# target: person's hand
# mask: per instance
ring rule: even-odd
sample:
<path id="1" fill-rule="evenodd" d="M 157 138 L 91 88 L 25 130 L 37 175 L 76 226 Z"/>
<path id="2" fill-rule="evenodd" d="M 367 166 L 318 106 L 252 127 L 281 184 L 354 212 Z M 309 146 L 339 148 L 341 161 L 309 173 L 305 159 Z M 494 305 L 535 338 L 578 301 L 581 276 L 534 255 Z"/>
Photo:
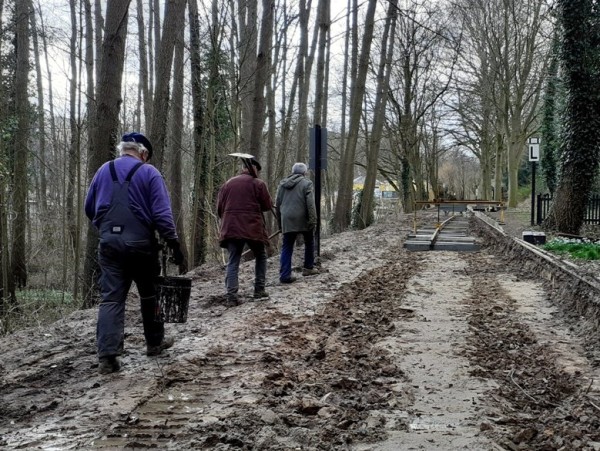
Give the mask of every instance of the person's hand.
<path id="1" fill-rule="evenodd" d="M 182 264 L 184 260 L 184 256 L 181 250 L 179 240 L 168 240 L 167 243 L 168 246 L 171 250 L 171 256 L 169 259 L 169 261 L 178 266 Z"/>

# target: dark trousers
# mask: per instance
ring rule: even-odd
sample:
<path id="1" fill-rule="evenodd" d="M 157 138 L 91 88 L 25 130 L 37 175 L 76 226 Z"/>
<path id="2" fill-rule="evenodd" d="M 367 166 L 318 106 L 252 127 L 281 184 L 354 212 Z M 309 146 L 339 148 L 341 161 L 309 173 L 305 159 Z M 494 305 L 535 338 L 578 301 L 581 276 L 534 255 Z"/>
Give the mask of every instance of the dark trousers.
<path id="1" fill-rule="evenodd" d="M 239 288 L 239 267 L 245 244 L 247 244 L 250 249 L 253 253 L 255 257 L 255 271 L 254 290 L 258 292 L 264 290 L 266 282 L 267 256 L 264 242 L 257 241 L 236 239 L 231 239 L 227 241 L 227 247 L 229 255 L 226 271 L 225 285 L 228 295 L 237 295 Z"/>
<path id="2" fill-rule="evenodd" d="M 294 245 L 299 234 L 302 234 L 304 239 L 304 268 L 311 269 L 314 267 L 314 236 L 312 231 L 305 231 L 303 232 L 289 232 L 283 234 L 282 246 L 280 258 L 280 281 L 285 281 L 290 279 L 292 271 L 292 258 Z"/>
<path id="3" fill-rule="evenodd" d="M 122 353 L 124 340 L 125 308 L 126 298 L 132 283 L 135 282 L 140 296 L 141 310 L 145 338 L 147 346 L 157 346 L 162 342 L 164 335 L 164 324 L 160 315 L 159 306 L 156 294 L 156 284 L 160 269 L 157 252 L 135 253 L 123 253 L 107 246 L 101 245 L 99 251 L 99 264 L 101 269 L 100 284 L 102 301 L 99 305 L 97 327 L 97 345 L 99 358 L 118 355 Z"/>

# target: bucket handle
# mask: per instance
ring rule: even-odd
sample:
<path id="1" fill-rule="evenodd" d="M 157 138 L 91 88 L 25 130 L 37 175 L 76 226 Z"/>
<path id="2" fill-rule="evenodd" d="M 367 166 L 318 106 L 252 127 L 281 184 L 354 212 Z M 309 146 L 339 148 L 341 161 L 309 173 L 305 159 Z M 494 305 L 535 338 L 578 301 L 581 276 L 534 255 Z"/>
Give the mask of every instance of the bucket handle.
<path id="1" fill-rule="evenodd" d="M 160 272 L 162 277 L 167 277 L 167 245 L 166 241 L 162 240 L 161 241 L 161 253 L 162 251 L 161 263 L 162 263 Z"/>

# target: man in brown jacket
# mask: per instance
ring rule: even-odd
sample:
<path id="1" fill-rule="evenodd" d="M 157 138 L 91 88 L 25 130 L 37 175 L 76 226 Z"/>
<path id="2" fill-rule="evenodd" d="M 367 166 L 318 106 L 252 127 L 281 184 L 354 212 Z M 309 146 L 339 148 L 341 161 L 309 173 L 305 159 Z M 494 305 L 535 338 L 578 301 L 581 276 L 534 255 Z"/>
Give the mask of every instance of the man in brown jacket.
<path id="1" fill-rule="evenodd" d="M 219 241 L 221 247 L 228 249 L 229 255 L 226 271 L 225 283 L 227 300 L 230 305 L 240 305 L 238 294 L 239 287 L 238 280 L 239 266 L 245 243 L 250 248 L 255 257 L 254 299 L 268 298 L 265 288 L 267 262 L 266 245 L 269 241 L 262 212 L 269 211 L 273 208 L 272 200 L 265 183 L 257 177 L 262 167 L 257 160 L 252 159 L 250 165 L 242 170 L 241 174 L 231 178 L 220 189 L 217 201 L 217 213 L 221 220 Z"/>

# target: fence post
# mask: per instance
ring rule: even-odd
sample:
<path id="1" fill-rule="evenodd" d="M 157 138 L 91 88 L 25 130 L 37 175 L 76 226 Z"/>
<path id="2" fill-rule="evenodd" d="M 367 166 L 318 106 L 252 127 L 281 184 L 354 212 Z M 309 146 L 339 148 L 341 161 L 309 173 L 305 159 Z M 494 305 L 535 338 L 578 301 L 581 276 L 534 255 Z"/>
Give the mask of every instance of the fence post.
<path id="1" fill-rule="evenodd" d="M 541 225 L 542 221 L 546 218 L 542 218 L 542 194 L 538 194 L 537 197 L 537 214 L 536 223 L 537 225 Z"/>

